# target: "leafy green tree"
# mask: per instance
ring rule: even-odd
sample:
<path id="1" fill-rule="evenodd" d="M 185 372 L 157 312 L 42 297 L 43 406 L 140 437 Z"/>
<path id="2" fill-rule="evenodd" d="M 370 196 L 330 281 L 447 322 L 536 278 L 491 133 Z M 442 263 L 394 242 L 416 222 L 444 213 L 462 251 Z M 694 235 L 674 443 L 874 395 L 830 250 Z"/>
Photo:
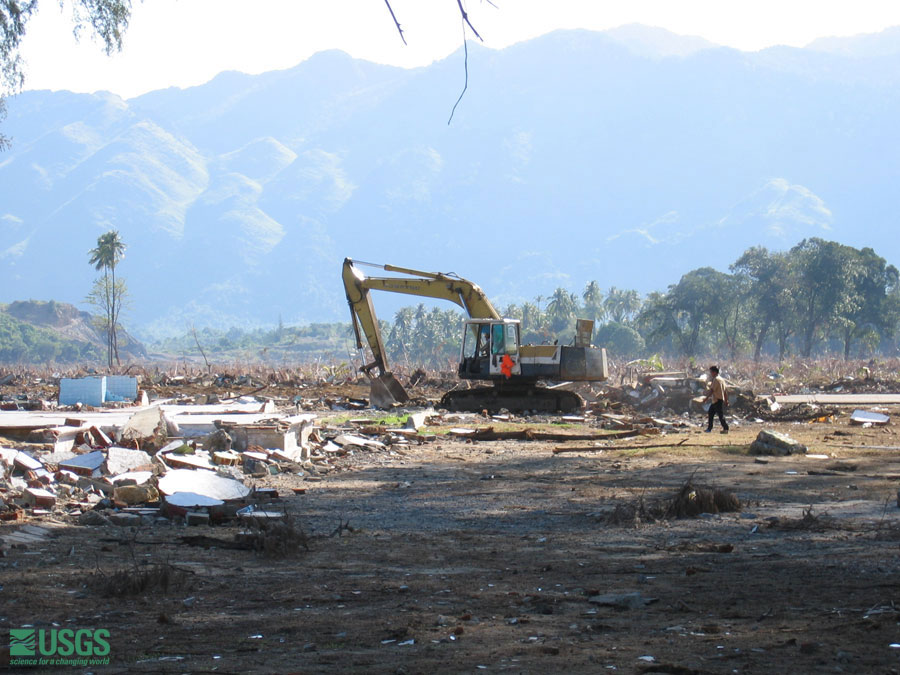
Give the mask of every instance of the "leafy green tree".
<path id="1" fill-rule="evenodd" d="M 727 348 L 731 361 L 735 360 L 747 344 L 746 335 L 747 325 L 750 321 L 745 300 L 749 292 L 750 285 L 746 278 L 735 275 L 716 273 L 720 275 L 716 283 L 718 287 L 719 306 L 713 313 L 711 317 L 711 324 L 713 329 L 717 334 L 717 343 Z"/>
<path id="2" fill-rule="evenodd" d="M 633 328 L 614 321 L 601 326 L 596 332 L 594 341 L 597 345 L 608 349 L 611 355 L 628 359 L 640 356 L 646 347 L 643 337 Z"/>
<path id="3" fill-rule="evenodd" d="M 863 341 L 876 344 L 880 337 L 892 335 L 895 319 L 895 309 L 891 299 L 893 291 L 898 285 L 898 269 L 888 264 L 869 247 L 851 253 L 855 258 L 852 295 L 848 301 L 844 303 L 835 320 L 836 329 L 842 341 L 845 360 L 849 359 L 853 341 Z"/>
<path id="4" fill-rule="evenodd" d="M 19 50 L 22 38 L 26 35 L 29 20 L 38 9 L 38 0 L 0 0 L 0 122 L 5 116 L 5 97 L 21 90 L 25 80 L 23 64 Z M 131 0 L 58 0 L 61 7 L 68 6 L 71 10 L 71 18 L 77 38 L 86 27 L 103 42 L 107 54 L 121 50 L 123 37 L 131 15 Z M 8 147 L 10 140 L 0 133 L 0 151 Z"/>
<path id="5" fill-rule="evenodd" d="M 784 359 L 788 339 L 793 332 L 796 324 L 794 314 L 795 303 L 793 273 L 790 257 L 785 253 L 770 253 L 765 247 L 751 247 L 731 266 L 732 272 L 745 278 L 749 284 L 745 298 L 750 319 L 747 323 L 747 333 L 753 345 L 754 361 L 759 361 L 763 346 L 771 330 L 775 330 L 779 346 L 779 361 Z"/>
<path id="6" fill-rule="evenodd" d="M 856 280 L 859 273 L 859 258 L 851 247 L 817 238 L 810 238 L 802 241 L 790 250 L 791 263 L 795 268 L 794 281 L 797 301 L 796 307 L 802 356 L 809 357 L 817 340 L 821 338 L 828 328 L 845 323 L 847 317 L 859 311 L 859 297 L 856 291 Z"/>
<path id="7" fill-rule="evenodd" d="M 106 319 L 105 323 L 107 335 L 108 367 L 112 367 L 114 358 L 117 365 L 119 362 L 117 328 L 120 314 L 127 289 L 123 280 L 116 280 L 116 266 L 123 259 L 126 246 L 115 229 L 100 235 L 97 241 L 97 246 L 89 251 L 89 262 L 97 270 L 103 270 L 103 277 L 95 285 L 88 297 L 90 303 L 104 311 Z"/>
<path id="8" fill-rule="evenodd" d="M 721 298 L 728 276 L 710 267 L 690 271 L 682 277 L 678 284 L 671 286 L 665 295 L 657 293 L 649 295 L 638 320 L 656 344 L 667 339 L 672 341 L 680 353 L 686 356 L 696 356 L 701 344 L 702 332 L 723 310 Z"/>

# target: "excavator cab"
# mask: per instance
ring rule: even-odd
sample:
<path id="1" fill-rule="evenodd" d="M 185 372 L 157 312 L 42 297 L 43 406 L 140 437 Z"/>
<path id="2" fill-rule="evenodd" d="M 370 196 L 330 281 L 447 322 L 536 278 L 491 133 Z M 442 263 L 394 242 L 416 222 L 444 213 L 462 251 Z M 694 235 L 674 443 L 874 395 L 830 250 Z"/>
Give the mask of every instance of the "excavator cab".
<path id="1" fill-rule="evenodd" d="M 469 319 L 464 321 L 462 347 L 458 373 L 462 379 L 508 379 L 513 376 L 521 374 L 519 354 L 520 341 L 519 334 L 519 324 L 517 320 Z"/>

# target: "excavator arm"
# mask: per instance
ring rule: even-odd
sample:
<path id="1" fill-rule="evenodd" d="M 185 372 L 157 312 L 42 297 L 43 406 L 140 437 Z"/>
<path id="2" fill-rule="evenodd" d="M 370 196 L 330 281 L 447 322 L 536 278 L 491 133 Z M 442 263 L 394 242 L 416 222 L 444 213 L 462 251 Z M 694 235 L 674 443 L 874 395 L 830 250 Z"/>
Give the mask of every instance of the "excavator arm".
<path id="1" fill-rule="evenodd" d="M 377 290 L 447 300 L 465 309 L 470 318 L 501 319 L 500 315 L 477 284 L 451 274 L 434 273 L 393 266 L 364 263 L 347 258 L 344 262 L 342 275 L 358 349 L 363 349 L 362 335 L 364 334 L 373 356 L 373 362 L 365 365 L 361 368 L 371 379 L 373 404 L 380 405 L 394 400 L 401 402 L 408 400 L 408 394 L 389 370 L 383 340 L 371 297 L 370 290 Z M 359 269 L 359 265 L 367 265 L 380 268 L 388 272 L 406 275 L 408 277 L 368 277 Z M 378 369 L 377 378 L 371 374 L 371 369 Z"/>

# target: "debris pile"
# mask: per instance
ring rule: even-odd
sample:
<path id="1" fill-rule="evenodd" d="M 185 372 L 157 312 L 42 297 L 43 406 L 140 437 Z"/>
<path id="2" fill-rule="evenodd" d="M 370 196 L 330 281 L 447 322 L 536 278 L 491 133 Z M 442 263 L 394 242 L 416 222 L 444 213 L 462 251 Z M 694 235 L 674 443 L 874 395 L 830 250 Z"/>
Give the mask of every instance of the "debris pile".
<path id="1" fill-rule="evenodd" d="M 212 524 L 236 519 L 254 526 L 285 519 L 284 509 L 271 506 L 279 499 L 277 489 L 262 487 L 260 479 L 285 474 L 304 481 L 338 468 L 357 453 L 383 453 L 386 458 L 402 455 L 402 447 L 435 440 L 435 435 L 421 435 L 420 430 L 435 414 L 433 410 L 411 413 L 397 429 L 368 418 L 318 424 L 314 414 L 287 415 L 275 413 L 261 419 L 262 413 L 222 412 L 210 415 L 210 405 L 180 406 L 177 414 L 164 406 L 143 407 L 123 418 L 121 412 L 96 413 L 94 425 L 86 426 L 82 420 L 67 420 L 72 426 L 41 426 L 39 434 L 29 433 L 29 440 L 12 447 L 0 447 L 0 519 L 24 520 L 25 516 L 60 519 L 82 525 L 115 525 L 134 526 L 154 522 L 157 518 L 174 519 L 189 525 Z M 260 409 L 259 402 L 253 402 L 252 410 Z"/>
<path id="2" fill-rule="evenodd" d="M 87 427 L 77 420 L 67 420 L 71 426 L 41 428 L 39 435 L 29 434 L 31 442 L 20 443 L 18 448 L 0 447 L 0 519 L 21 520 L 26 515 L 60 517 L 82 525 L 139 525 L 161 517 L 182 519 L 190 525 L 236 518 L 253 522 L 281 515 L 259 507 L 277 498 L 276 490 L 255 487 L 251 478 L 290 470 L 304 476 L 303 462 L 311 469 L 310 453 L 313 415 L 299 415 L 243 425 L 234 422 L 235 414 L 208 424 L 213 430 L 200 441 L 184 436 L 171 438 L 171 432 L 180 428 L 166 416 L 160 406 L 143 408 L 123 419 L 113 413 L 97 414 L 98 423 Z M 203 414 L 183 427 L 196 430 L 205 428 Z"/>

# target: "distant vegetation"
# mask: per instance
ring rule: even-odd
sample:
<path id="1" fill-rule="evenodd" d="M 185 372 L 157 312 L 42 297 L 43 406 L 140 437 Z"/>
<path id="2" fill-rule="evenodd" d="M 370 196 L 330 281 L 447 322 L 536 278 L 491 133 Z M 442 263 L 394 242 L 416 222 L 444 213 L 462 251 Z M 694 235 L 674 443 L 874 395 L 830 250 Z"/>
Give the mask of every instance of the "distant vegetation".
<path id="1" fill-rule="evenodd" d="M 806 357 L 830 353 L 848 357 L 897 353 L 896 337 L 900 321 L 900 282 L 897 269 L 869 248 L 859 249 L 812 237 L 785 252 L 771 252 L 759 246 L 748 249 L 730 267 L 730 274 L 706 266 L 689 272 L 664 292 L 654 292 L 643 298 L 636 291 L 611 288 L 604 292 L 594 280 L 578 295 L 560 287 L 549 297 L 506 307 L 503 316 L 522 320 L 522 343 L 569 342 L 573 339 L 575 318 L 595 319 L 594 343 L 608 348 L 616 358 L 633 358 L 655 353 L 687 357 L 715 354 L 727 358 L 775 356 L 782 360 L 791 353 Z M 444 365 L 457 359 L 462 315 L 455 311 L 427 310 L 422 306 L 398 310 L 388 334 L 387 347 L 392 360 L 412 364 Z"/>
<path id="2" fill-rule="evenodd" d="M 287 327 L 244 329 L 235 327 L 225 330 L 205 328 L 153 343 L 148 347 L 152 352 L 178 358 L 189 357 L 193 359 L 202 358 L 203 354 L 213 362 L 231 361 L 277 363 L 282 362 L 295 363 L 319 360 L 348 359 L 348 349 L 352 349 L 351 329 L 348 323 L 322 323 L 298 327 Z"/>
<path id="3" fill-rule="evenodd" d="M 15 318 L 4 311 L 0 311 L 0 363 L 24 363 L 31 364 L 61 362 L 92 362 L 101 358 L 103 353 L 99 346 L 83 341 L 63 338 L 51 328 L 37 326 Z"/>
<path id="4" fill-rule="evenodd" d="M 859 249 L 815 238 L 805 240 L 786 252 L 771 252 L 761 247 L 748 248 L 725 272 L 704 266 L 689 272 L 665 291 L 642 296 L 632 289 L 601 289 L 596 281 L 588 282 L 580 294 L 559 287 L 549 296 L 499 309 L 504 316 L 522 321 L 522 343 L 571 343 L 576 317 L 595 320 L 594 344 L 607 347 L 615 360 L 630 359 L 656 354 L 689 358 L 710 355 L 728 359 L 839 354 L 847 358 L 897 354 L 897 339 L 900 322 L 900 273 L 870 248 Z M 290 364 L 319 361 L 346 361 L 356 358 L 355 340 L 349 323 L 336 322 L 269 328 L 199 329 L 149 345 L 157 357 L 228 362 Z M 59 336 L 60 326 L 69 325 L 74 307 L 52 303 L 14 303 L 16 317 L 4 308 L 0 315 L 0 362 L 94 361 L 103 356 L 101 337 L 95 333 L 91 344 Z M 448 368 L 458 360 L 463 314 L 452 309 L 430 308 L 423 304 L 398 310 L 391 321 L 380 322 L 389 360 L 394 366 Z"/>
<path id="5" fill-rule="evenodd" d="M 13 302 L 7 305 L 0 305 L 0 363 L 44 364 L 63 363 L 96 363 L 105 357 L 105 331 L 99 330 L 95 317 L 66 303 L 30 300 Z M 144 347 L 126 332 L 120 330 L 119 348 L 128 359 L 146 357 Z"/>

